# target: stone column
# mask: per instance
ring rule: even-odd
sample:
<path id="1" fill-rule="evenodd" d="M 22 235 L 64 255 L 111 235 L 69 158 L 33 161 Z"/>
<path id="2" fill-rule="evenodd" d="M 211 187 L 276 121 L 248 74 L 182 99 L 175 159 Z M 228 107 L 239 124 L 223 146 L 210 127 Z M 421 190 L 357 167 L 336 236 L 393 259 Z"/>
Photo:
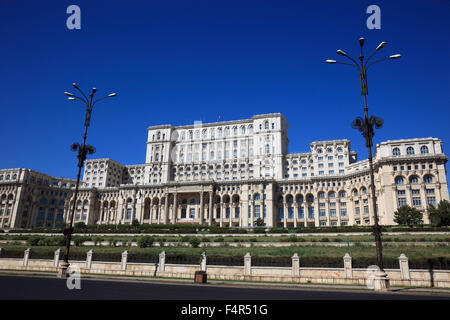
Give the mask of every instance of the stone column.
<path id="1" fill-rule="evenodd" d="M 173 213 L 173 224 L 176 224 L 177 220 L 177 193 L 175 193 L 174 196 Z"/>
<path id="2" fill-rule="evenodd" d="M 159 270 L 160 272 L 164 272 L 165 270 L 165 262 L 166 254 L 164 250 L 163 252 L 159 254 Z"/>
<path id="3" fill-rule="evenodd" d="M 221 202 L 217 205 L 219 205 L 220 221 L 220 227 L 223 227 L 223 209 L 224 205 L 221 199 Z"/>
<path id="4" fill-rule="evenodd" d="M 287 223 L 288 207 L 286 202 L 285 201 L 285 197 L 283 200 L 283 213 L 284 211 L 283 218 L 283 227 L 285 228 L 287 227 Z"/>
<path id="5" fill-rule="evenodd" d="M 28 247 L 24 252 L 23 266 L 26 267 L 28 266 L 28 262 L 31 251 L 30 247 L 29 249 Z"/>
<path id="6" fill-rule="evenodd" d="M 201 261 L 200 265 L 201 271 L 205 271 L 206 273 L 207 269 L 207 257 L 205 252 L 204 251 L 201 255 Z"/>
<path id="7" fill-rule="evenodd" d="M 404 256 L 406 255 L 402 253 L 399 257 L 399 263 L 401 274 L 401 279 L 404 280 L 410 280 L 410 275 L 409 268 L 408 257 Z"/>
<path id="8" fill-rule="evenodd" d="M 0 246 L 0 258 L 1 258 L 3 251 L 3 250 Z"/>
<path id="9" fill-rule="evenodd" d="M 127 262 L 128 252 L 126 249 L 121 255 L 121 270 L 124 271 L 125 271 L 127 267 Z"/>
<path id="10" fill-rule="evenodd" d="M 90 269 L 92 264 L 93 253 L 94 253 L 92 249 L 87 252 L 86 267 L 86 269 Z"/>
<path id="11" fill-rule="evenodd" d="M 168 220 L 169 206 L 168 207 L 169 203 L 169 195 L 167 192 L 165 197 L 164 212 L 164 224 L 168 224 Z"/>
<path id="12" fill-rule="evenodd" d="M 200 192 L 200 225 L 203 225 L 204 221 L 204 203 L 203 196 L 203 192 L 204 191 Z"/>
<path id="13" fill-rule="evenodd" d="M 316 197 L 315 205 L 313 207 L 314 213 L 315 225 L 316 227 L 320 226 L 319 218 L 320 214 L 319 199 L 316 194 L 317 199 Z"/>
<path id="14" fill-rule="evenodd" d="M 58 267 L 59 263 L 60 255 L 60 251 L 62 250 L 58 249 L 54 252 L 54 267 Z"/>
<path id="15" fill-rule="evenodd" d="M 209 193 L 209 202 L 208 219 L 208 225 L 210 226 L 212 225 L 213 213 L 213 193 L 211 190 Z"/>
<path id="16" fill-rule="evenodd" d="M 251 256 L 249 252 L 244 256 L 244 276 L 251 276 Z"/>
<path id="17" fill-rule="evenodd" d="M 295 254 L 292 257 L 292 277 L 300 277 L 300 262 L 299 257 L 297 253 L 293 253 Z"/>
<path id="18" fill-rule="evenodd" d="M 346 253 L 343 258 L 344 262 L 345 276 L 347 279 L 351 279 L 352 277 L 352 260 L 351 256 L 347 253 Z"/>
<path id="19" fill-rule="evenodd" d="M 293 207 L 294 219 L 294 227 L 297 227 L 298 211 L 298 205 L 296 201 L 295 200 L 295 199 L 293 200 L 295 201 Z"/>
<path id="20" fill-rule="evenodd" d="M 235 205 L 231 202 L 230 201 L 229 208 L 230 212 L 229 217 L 229 227 L 232 227 L 232 221 L 233 211 L 235 211 Z"/>

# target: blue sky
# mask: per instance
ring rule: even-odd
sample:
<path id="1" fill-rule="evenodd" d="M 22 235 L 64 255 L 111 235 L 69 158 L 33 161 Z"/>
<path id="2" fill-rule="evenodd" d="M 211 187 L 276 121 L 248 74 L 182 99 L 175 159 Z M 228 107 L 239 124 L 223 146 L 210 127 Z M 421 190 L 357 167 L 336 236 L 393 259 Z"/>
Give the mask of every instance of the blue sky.
<path id="1" fill-rule="evenodd" d="M 192 124 L 196 120 L 215 122 L 220 114 L 222 121 L 248 118 L 255 114 L 281 112 L 289 122 L 289 152 L 308 152 L 311 140 L 351 139 L 352 147 L 362 160 L 367 157 L 363 137 L 349 126 L 352 119 L 363 114 L 358 75 L 355 69 L 345 66 L 324 64 L 325 59 L 339 59 L 335 52 L 339 48 L 355 57 L 359 55 L 359 37 L 366 38 L 366 56 L 383 40 L 389 44 L 377 55 L 381 57 L 401 52 L 403 59 L 376 64 L 368 73 L 368 104 L 370 113 L 385 118 L 384 127 L 376 132 L 375 141 L 430 136 L 442 139 L 445 153 L 450 142 L 449 118 L 450 72 L 450 1 L 250 1 L 246 0 L 164 1 L 47 1 L 2 0 L 0 4 L 0 33 L 1 37 L 0 66 L 1 147 L 0 168 L 29 168 L 56 176 L 76 177 L 76 155 L 69 148 L 70 144 L 82 139 L 84 112 L 83 104 L 66 101 L 63 91 L 73 91 L 71 84 L 76 81 L 86 92 L 96 86 L 99 95 L 117 92 L 118 96 L 95 105 L 87 142 L 97 147 L 96 158 L 108 157 L 125 164 L 144 164 L 148 126 L 169 123 L 175 125 Z M 81 9 L 81 30 L 68 30 L 66 26 L 66 7 L 76 3 Z M 381 9 L 381 30 L 369 30 L 366 26 L 366 7 L 376 3 Z"/>

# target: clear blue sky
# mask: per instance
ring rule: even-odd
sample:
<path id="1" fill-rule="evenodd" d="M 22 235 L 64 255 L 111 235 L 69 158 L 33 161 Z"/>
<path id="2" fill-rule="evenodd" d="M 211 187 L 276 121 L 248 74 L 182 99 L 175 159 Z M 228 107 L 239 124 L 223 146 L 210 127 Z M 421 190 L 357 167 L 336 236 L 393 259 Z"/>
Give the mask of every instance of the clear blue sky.
<path id="1" fill-rule="evenodd" d="M 367 54 L 382 41 L 389 43 L 379 54 L 379 58 L 400 52 L 404 58 L 374 65 L 368 76 L 369 94 L 368 98 L 369 112 L 385 118 L 384 128 L 376 132 L 375 142 L 396 139 L 433 136 L 443 140 L 444 151 L 450 154 L 449 106 L 450 88 L 450 1 L 250 1 L 246 0 L 140 1 L 47 1 L 1 0 L 0 5 L 0 32 L 1 38 L 0 65 L 1 147 L 0 168 L 29 168 L 56 176 L 76 177 L 76 155 L 69 148 L 71 143 L 82 140 L 84 109 L 80 103 L 67 101 L 63 91 L 73 91 L 71 85 L 74 81 L 87 91 L 96 86 L 99 95 L 117 91 L 118 96 L 95 106 L 87 142 L 97 147 L 96 158 L 107 157 L 125 164 L 144 164 L 148 126 L 169 123 L 175 125 L 192 124 L 196 120 L 215 122 L 219 114 L 222 120 L 248 118 L 255 114 L 279 112 L 285 115 L 289 124 L 289 152 L 308 152 L 310 141 L 348 138 L 362 160 L 367 156 L 362 136 L 350 127 L 351 120 L 363 113 L 357 70 L 345 66 L 324 64 L 325 58 L 337 59 L 336 50 L 341 49 L 355 57 L 359 55 L 358 38 L 365 37 Z M 81 7 L 81 30 L 67 30 L 66 25 L 66 8 L 73 3 Z M 381 7 L 381 30 L 368 30 L 366 26 L 366 9 L 371 3 Z"/>

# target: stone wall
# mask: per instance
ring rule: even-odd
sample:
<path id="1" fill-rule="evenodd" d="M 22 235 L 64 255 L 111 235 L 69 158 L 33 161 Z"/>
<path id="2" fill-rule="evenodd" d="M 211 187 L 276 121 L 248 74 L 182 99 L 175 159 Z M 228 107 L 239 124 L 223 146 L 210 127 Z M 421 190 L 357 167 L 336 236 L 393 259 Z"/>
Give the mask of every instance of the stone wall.
<path id="1" fill-rule="evenodd" d="M 205 262 L 208 279 L 215 280 L 255 281 L 297 283 L 347 284 L 360 285 L 369 285 L 372 272 L 368 269 L 352 268 L 351 263 L 351 257 L 347 255 L 344 257 L 345 267 L 339 268 L 323 268 L 301 267 L 301 259 L 296 254 L 292 258 L 292 267 L 272 267 L 252 266 L 250 253 L 244 257 L 244 266 L 229 266 L 209 265 Z M 121 262 L 107 262 L 95 261 L 95 254 L 90 264 L 88 259 L 84 261 L 70 261 L 71 265 L 79 267 L 81 273 L 90 274 L 117 275 L 155 277 L 180 278 L 193 279 L 195 271 L 201 270 L 200 265 L 176 264 L 165 264 L 165 251 L 160 254 L 158 263 L 127 263 L 127 252 L 123 252 Z M 408 286 L 429 287 L 450 288 L 450 270 L 409 270 L 408 265 L 408 258 L 402 254 L 399 258 L 400 269 L 385 269 L 392 286 Z M 55 255 L 55 259 L 28 259 L 26 250 L 23 258 L 0 258 L 0 270 L 44 271 L 57 273 L 60 262 Z"/>

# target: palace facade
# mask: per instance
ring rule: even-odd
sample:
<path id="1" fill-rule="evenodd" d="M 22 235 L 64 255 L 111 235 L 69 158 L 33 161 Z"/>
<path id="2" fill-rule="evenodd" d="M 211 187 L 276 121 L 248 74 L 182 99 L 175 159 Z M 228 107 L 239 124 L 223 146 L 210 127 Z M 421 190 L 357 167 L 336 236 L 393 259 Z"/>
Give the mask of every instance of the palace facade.
<path id="1" fill-rule="evenodd" d="M 357 153 L 350 150 L 350 140 L 315 141 L 310 144 L 310 153 L 288 153 L 288 125 L 283 115 L 276 113 L 254 116 L 250 119 L 183 126 L 162 125 L 148 127 L 146 163 L 138 165 L 124 165 L 109 159 L 91 159 L 86 161 L 76 206 L 75 221 L 90 224 L 127 224 L 136 219 L 141 223 L 192 223 L 236 227 L 252 227 L 260 217 L 267 227 L 373 225 L 373 217 L 368 160 L 357 161 Z M 393 225 L 395 209 L 405 204 L 418 208 L 423 214 L 423 223 L 429 223 L 427 207 L 449 197 L 445 166 L 447 159 L 442 150 L 442 141 L 436 138 L 417 138 L 382 142 L 376 146 L 374 154 L 375 186 L 380 225 Z M 76 180 L 57 178 L 28 169 L 0 169 L 0 228 L 60 227 L 69 221 Z"/>

